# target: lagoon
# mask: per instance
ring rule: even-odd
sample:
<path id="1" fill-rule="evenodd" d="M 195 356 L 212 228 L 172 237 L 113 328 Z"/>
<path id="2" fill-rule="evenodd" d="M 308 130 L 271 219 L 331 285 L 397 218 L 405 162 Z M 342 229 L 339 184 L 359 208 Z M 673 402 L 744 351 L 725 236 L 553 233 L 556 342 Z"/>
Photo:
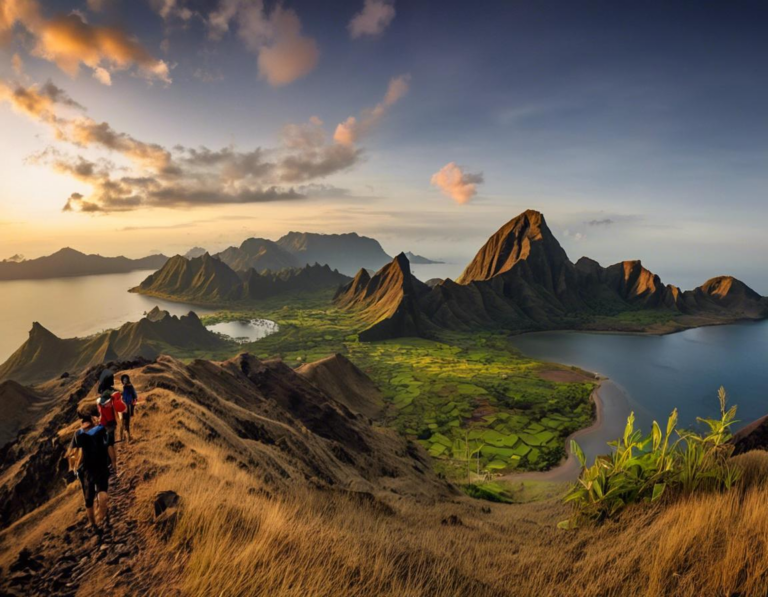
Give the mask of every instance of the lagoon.
<path id="1" fill-rule="evenodd" d="M 723 385 L 728 392 L 729 403 L 738 405 L 738 428 L 768 413 L 768 321 L 699 328 L 663 336 L 610 334 L 571 332 L 547 332 L 527 334 L 513 338 L 514 346 L 531 358 L 577 366 L 609 378 L 600 391 L 605 408 L 604 425 L 579 439 L 589 457 L 606 452 L 605 442 L 617 438 L 630 411 L 635 411 L 637 424 L 644 432 L 648 432 L 654 419 L 664 424 L 673 408 L 678 408 L 681 426 L 696 426 L 696 416 L 709 417 L 718 415 L 717 389 Z"/>

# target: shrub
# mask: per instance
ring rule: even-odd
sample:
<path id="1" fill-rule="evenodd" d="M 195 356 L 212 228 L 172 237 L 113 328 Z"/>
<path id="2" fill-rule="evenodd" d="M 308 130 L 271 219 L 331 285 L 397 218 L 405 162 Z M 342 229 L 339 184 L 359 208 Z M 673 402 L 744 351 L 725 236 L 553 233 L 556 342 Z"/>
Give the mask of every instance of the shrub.
<path id="1" fill-rule="evenodd" d="M 582 470 L 579 480 L 568 491 L 564 501 L 574 504 L 574 513 L 571 519 L 561 522 L 558 526 L 565 528 L 576 526 L 580 520 L 602 520 L 613 516 L 629 504 L 640 502 L 657 502 L 663 495 L 672 493 L 689 494 L 698 491 L 721 491 L 730 489 L 739 479 L 742 471 L 729 460 L 734 448 L 727 443 L 731 436 L 730 427 L 735 423 L 736 407 L 727 408 L 727 394 L 722 386 L 718 393 L 720 408 L 720 419 L 696 419 L 708 427 L 708 432 L 703 434 L 677 429 L 678 414 L 676 409 L 671 413 L 664 433 L 654 420 L 650 435 L 643 437 L 641 431 L 634 429 L 634 412 L 629 415 L 623 437 L 607 444 L 613 448 L 612 454 L 597 457 L 592 466 L 587 466 L 585 455 L 576 441 L 571 441 L 571 449 L 580 462 Z M 678 436 L 672 441 L 673 432 Z"/>

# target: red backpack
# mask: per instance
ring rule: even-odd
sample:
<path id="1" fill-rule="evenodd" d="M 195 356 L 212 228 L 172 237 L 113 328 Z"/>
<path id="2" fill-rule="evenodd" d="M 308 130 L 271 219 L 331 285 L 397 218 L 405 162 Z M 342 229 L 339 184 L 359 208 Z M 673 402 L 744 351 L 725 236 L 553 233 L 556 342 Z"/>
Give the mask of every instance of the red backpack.
<path id="1" fill-rule="evenodd" d="M 117 425 L 117 414 L 127 411 L 126 406 L 122 400 L 121 392 L 116 391 L 107 402 L 103 404 L 99 401 L 98 408 L 100 416 L 100 425 L 107 427 L 113 427 Z"/>

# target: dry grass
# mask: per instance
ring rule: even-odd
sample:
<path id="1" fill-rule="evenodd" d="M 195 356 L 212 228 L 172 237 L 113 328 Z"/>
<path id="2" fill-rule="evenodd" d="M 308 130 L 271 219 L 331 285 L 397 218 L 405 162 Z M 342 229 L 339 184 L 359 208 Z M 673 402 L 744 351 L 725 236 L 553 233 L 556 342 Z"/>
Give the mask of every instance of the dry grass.
<path id="1" fill-rule="evenodd" d="M 768 453 L 751 453 L 738 458 L 746 470 L 742 488 L 726 494 L 700 495 L 674 503 L 630 508 L 618 521 L 568 532 L 555 529 L 555 522 L 567 513 L 558 500 L 521 505 L 492 505 L 490 514 L 482 512 L 483 503 L 466 500 L 428 505 L 402 500 L 392 510 L 335 493 L 298 490 L 289 495 L 271 496 L 254 487 L 254 478 L 225 463 L 213 450 L 207 456 L 211 465 L 193 475 L 171 471 L 155 480 L 154 490 L 174 488 L 184 497 L 183 514 L 164 552 L 177 571 L 172 580 L 159 564 L 155 586 L 197 597 L 213 595 L 268 595 L 431 596 L 552 595 L 587 596 L 729 595 L 764 596 L 768 591 L 768 517 L 764 508 L 768 494 Z M 459 526 L 445 525 L 440 521 L 454 513 L 463 521 Z"/>

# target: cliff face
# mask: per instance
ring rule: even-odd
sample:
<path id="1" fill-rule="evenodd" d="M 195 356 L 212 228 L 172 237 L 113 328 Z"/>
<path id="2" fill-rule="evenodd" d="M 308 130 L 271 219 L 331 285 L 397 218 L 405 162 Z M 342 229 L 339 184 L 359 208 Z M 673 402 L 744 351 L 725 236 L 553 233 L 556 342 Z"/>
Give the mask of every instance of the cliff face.
<path id="1" fill-rule="evenodd" d="M 739 281 L 729 277 L 714 278 L 693 291 L 681 292 L 679 288 L 664 283 L 638 260 L 621 262 L 606 268 L 584 256 L 574 265 L 548 227 L 542 214 L 529 209 L 501 227 L 483 246 L 458 279 L 438 281 L 426 286 L 411 276 L 404 276 L 397 263 L 401 256 L 370 279 L 363 270 L 335 299 L 340 307 L 357 310 L 372 325 L 359 336 L 363 340 L 410 335 L 429 336 L 437 329 L 464 330 L 499 328 L 511 331 L 579 327 L 595 317 L 645 309 L 693 318 L 704 318 L 708 324 L 744 318 L 757 319 L 768 316 L 768 301 Z"/>
<path id="2" fill-rule="evenodd" d="M 91 366 L 120 359 L 155 358 L 162 352 L 172 352 L 226 347 L 226 342 L 206 329 L 195 313 L 180 317 L 172 316 L 167 312 L 155 307 L 148 315 L 137 322 L 129 322 L 120 327 L 89 338 L 60 339 L 38 323 L 34 323 L 28 339 L 0 368 L 0 381 L 11 379 L 24 384 L 34 383 L 60 376 L 64 373 L 74 373 Z"/>

